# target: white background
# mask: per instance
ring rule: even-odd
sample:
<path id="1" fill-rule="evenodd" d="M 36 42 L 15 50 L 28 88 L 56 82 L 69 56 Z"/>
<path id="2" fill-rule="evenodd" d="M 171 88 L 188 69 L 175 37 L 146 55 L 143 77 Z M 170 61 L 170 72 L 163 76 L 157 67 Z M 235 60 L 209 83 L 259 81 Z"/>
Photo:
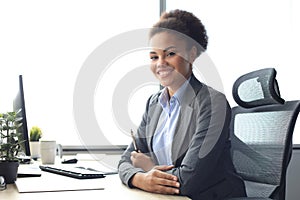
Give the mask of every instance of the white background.
<path id="1" fill-rule="evenodd" d="M 159 19 L 159 1 L 139 0 L 127 0 L 105 1 L 89 0 L 82 1 L 76 0 L 55 0 L 49 1 L 35 0 L 19 1 L 0 1 L 0 76 L 1 85 L 0 96 L 0 112 L 12 110 L 12 102 L 17 90 L 18 75 L 23 73 L 28 126 L 29 130 L 35 124 L 43 130 L 45 138 L 54 138 L 60 143 L 67 145 L 77 145 L 81 143 L 73 118 L 73 93 L 75 81 L 82 64 L 93 50 L 110 38 L 123 32 L 140 28 L 148 28 Z M 299 53 L 300 39 L 300 3 L 296 0 L 206 0 L 198 1 L 187 0 L 183 1 L 168 1 L 167 10 L 176 8 L 185 9 L 192 12 L 202 20 L 206 27 L 209 37 L 209 44 L 207 53 L 214 63 L 222 79 L 224 90 L 232 106 L 236 105 L 231 96 L 231 87 L 235 80 L 241 75 L 250 71 L 267 67 L 275 67 L 282 97 L 287 100 L 300 99 L 299 87 L 300 83 L 298 69 L 300 65 Z M 147 97 L 157 88 L 153 87 L 137 91 L 128 104 L 129 114 L 138 125 Z M 115 144 L 127 144 L 131 139 L 120 133 L 110 117 L 110 113 L 95 110 L 96 115 L 108 115 L 108 124 L 116 135 L 111 141 Z M 120 61 L 119 65 L 129 69 L 136 65 L 147 63 L 148 56 L 136 54 Z M 300 143 L 300 130 L 298 122 L 294 136 L 294 143 Z M 117 83 L 101 84 L 98 88 L 105 87 L 109 91 L 109 85 Z M 114 76 L 118 71 L 117 69 L 107 76 Z M 96 95 L 95 108 L 97 108 L 97 98 L 102 98 Z M 94 141 L 100 146 L 102 141 Z"/>
<path id="2" fill-rule="evenodd" d="M 251 71 L 263 68 L 274 67 L 277 71 L 277 78 L 279 85 L 281 96 L 286 100 L 300 100 L 300 92 L 299 88 L 300 84 L 299 72 L 300 62 L 299 56 L 300 38 L 300 1 L 296 0 L 209 0 L 205 0 L 195 1 L 191 0 L 179 1 L 169 1 L 167 5 L 167 11 L 178 8 L 190 11 L 200 18 L 206 27 L 209 38 L 209 43 L 207 53 L 213 61 L 222 79 L 225 93 L 232 107 L 236 105 L 231 94 L 232 86 L 235 80 L 240 76 Z M 300 120 L 298 120 L 294 134 L 294 143 L 300 144 Z"/>

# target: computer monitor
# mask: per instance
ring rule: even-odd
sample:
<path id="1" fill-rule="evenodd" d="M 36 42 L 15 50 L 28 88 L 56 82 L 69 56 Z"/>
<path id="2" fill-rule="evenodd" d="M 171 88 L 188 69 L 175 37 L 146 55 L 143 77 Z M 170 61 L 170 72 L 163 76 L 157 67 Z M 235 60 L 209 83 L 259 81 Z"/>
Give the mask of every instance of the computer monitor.
<path id="1" fill-rule="evenodd" d="M 17 117 L 19 117 L 22 119 L 17 123 L 21 123 L 21 125 L 18 129 L 17 131 L 20 133 L 21 133 L 21 137 L 18 139 L 23 141 L 21 144 L 21 148 L 23 152 L 27 156 L 31 156 L 30 149 L 27 122 L 25 104 L 24 92 L 23 83 L 23 79 L 22 75 L 19 75 L 19 88 L 17 92 L 16 96 L 13 102 L 13 110 L 17 113 Z"/>

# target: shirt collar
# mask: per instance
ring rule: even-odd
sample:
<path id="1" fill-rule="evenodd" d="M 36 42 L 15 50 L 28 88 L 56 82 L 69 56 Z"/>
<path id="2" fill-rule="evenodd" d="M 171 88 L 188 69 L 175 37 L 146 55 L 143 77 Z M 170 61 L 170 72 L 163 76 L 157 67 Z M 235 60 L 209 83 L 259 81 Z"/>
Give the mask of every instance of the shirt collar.
<path id="1" fill-rule="evenodd" d="M 175 93 L 172 97 L 173 98 L 179 102 L 179 104 L 183 104 L 182 103 L 184 97 L 184 93 L 186 89 L 188 86 L 189 82 L 191 78 L 190 76 L 180 87 Z M 163 108 L 165 108 L 168 104 L 169 100 L 169 96 L 167 88 L 165 87 L 162 91 L 161 95 L 159 97 L 159 101 Z"/>

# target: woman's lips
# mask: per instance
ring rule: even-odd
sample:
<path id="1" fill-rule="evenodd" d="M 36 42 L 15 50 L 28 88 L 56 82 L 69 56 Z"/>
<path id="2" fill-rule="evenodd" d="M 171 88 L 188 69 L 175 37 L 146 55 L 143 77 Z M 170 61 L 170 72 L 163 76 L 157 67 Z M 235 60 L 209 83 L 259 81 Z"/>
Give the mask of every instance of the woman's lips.
<path id="1" fill-rule="evenodd" d="M 173 69 L 166 69 L 162 70 L 158 70 L 157 72 L 158 76 L 160 76 L 162 78 L 166 77 L 170 75 L 172 73 Z"/>

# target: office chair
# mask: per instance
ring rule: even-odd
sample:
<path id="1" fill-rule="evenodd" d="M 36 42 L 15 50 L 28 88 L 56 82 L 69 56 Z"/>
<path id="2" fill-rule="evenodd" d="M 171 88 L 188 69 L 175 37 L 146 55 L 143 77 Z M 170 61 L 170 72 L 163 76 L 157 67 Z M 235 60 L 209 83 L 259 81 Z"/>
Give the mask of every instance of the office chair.
<path id="1" fill-rule="evenodd" d="M 250 199 L 254 200 L 265 199 L 285 200 L 286 178 L 286 173 L 292 153 L 292 136 L 297 117 L 300 109 L 300 101 L 286 101 L 280 97 L 279 88 L 276 79 L 276 70 L 273 68 L 266 68 L 246 74 L 237 79 L 233 86 L 233 96 L 238 105 L 232 109 L 231 133 L 232 145 L 232 159 L 237 172 L 244 180 L 248 197 L 242 198 L 233 198 L 236 200 L 243 200 Z"/>

